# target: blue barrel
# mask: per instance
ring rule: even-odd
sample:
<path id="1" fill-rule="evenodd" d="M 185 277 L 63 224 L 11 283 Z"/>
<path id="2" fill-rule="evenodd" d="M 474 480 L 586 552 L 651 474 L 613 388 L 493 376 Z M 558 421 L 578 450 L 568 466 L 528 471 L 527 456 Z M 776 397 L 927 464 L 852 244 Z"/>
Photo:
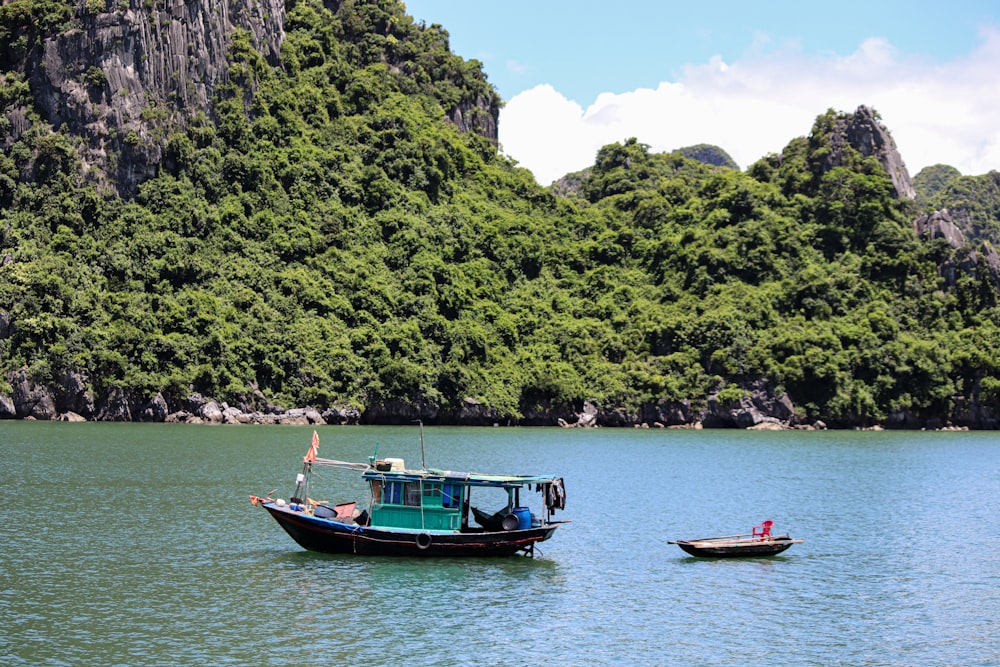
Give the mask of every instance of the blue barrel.
<path id="1" fill-rule="evenodd" d="M 513 513 L 518 519 L 518 530 L 525 530 L 531 528 L 531 515 L 530 508 L 524 507 L 516 507 L 513 509 Z"/>

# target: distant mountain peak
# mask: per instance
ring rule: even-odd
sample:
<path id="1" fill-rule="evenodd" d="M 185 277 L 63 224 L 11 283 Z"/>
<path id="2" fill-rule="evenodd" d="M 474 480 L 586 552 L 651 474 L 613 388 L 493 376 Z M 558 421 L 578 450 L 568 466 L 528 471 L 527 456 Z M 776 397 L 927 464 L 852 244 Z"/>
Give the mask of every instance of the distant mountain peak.
<path id="1" fill-rule="evenodd" d="M 911 178 L 893 139 L 875 111 L 862 104 L 852 115 L 843 114 L 838 116 L 832 136 L 833 149 L 824 161 L 824 171 L 844 164 L 844 146 L 849 145 L 865 157 L 874 156 L 887 172 L 898 197 L 902 199 L 915 199 L 916 194 Z"/>
<path id="2" fill-rule="evenodd" d="M 709 144 L 699 144 L 678 149 L 676 152 L 688 158 L 713 166 L 719 166 L 739 170 L 739 166 L 727 152 L 721 148 L 717 146 Z"/>

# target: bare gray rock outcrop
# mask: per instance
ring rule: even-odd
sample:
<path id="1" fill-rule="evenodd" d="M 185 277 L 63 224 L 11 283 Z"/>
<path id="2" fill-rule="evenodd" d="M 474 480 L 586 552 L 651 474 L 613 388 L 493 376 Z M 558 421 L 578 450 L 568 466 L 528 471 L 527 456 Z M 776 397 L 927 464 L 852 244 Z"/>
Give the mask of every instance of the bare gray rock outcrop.
<path id="1" fill-rule="evenodd" d="M 146 422 L 164 422 L 169 412 L 169 407 L 162 393 L 157 393 L 146 405 L 143 409 L 140 415 L 140 420 Z"/>
<path id="2" fill-rule="evenodd" d="M 89 385 L 89 381 L 86 375 L 72 371 L 65 371 L 59 375 L 57 386 L 54 393 L 57 410 L 61 413 L 75 413 L 87 420 L 95 415 L 95 400 Z"/>
<path id="3" fill-rule="evenodd" d="M 446 116 L 461 132 L 477 134 L 487 139 L 494 144 L 498 144 L 498 128 L 499 106 L 490 100 L 479 95 L 475 101 L 460 101 Z"/>
<path id="4" fill-rule="evenodd" d="M 358 408 L 351 406 L 332 406 L 322 411 L 321 416 L 325 423 L 333 425 L 358 425 L 361 421 L 361 412 Z"/>
<path id="5" fill-rule="evenodd" d="M 456 411 L 449 412 L 449 420 L 458 425 L 488 425 L 506 423 L 509 419 L 493 406 L 485 404 L 471 397 L 465 397 Z"/>
<path id="6" fill-rule="evenodd" d="M 1000 254 L 988 241 L 984 241 L 982 251 L 982 259 L 988 271 L 995 286 L 1000 290 Z"/>
<path id="7" fill-rule="evenodd" d="M 685 426 L 694 423 L 695 419 L 690 401 L 680 401 L 661 399 L 655 403 L 644 406 L 640 414 L 639 423 L 668 426 Z"/>
<path id="8" fill-rule="evenodd" d="M 787 395 L 775 391 L 767 382 L 759 381 L 744 389 L 737 401 L 722 401 L 717 394 L 710 396 L 700 420 L 705 428 L 749 428 L 767 424 L 777 427 L 787 427 L 795 420 L 794 407 Z"/>
<path id="9" fill-rule="evenodd" d="M 952 219 L 947 208 L 918 216 L 914 221 L 914 230 L 919 237 L 926 239 L 943 239 L 951 247 L 955 249 L 962 248 L 966 243 L 965 236 Z"/>
<path id="10" fill-rule="evenodd" d="M 29 376 L 26 368 L 22 368 L 7 376 L 13 392 L 10 399 L 14 408 L 15 416 L 22 419 L 29 418 L 40 420 L 51 420 L 56 417 L 57 411 L 53 395 L 45 386 L 37 382 Z"/>
<path id="11" fill-rule="evenodd" d="M 116 387 L 111 389 L 104 401 L 102 401 L 98 409 L 95 419 L 99 421 L 130 422 L 133 421 L 133 412 L 131 403 L 126 392 L 121 389 Z"/>
<path id="12" fill-rule="evenodd" d="M 557 418 L 558 425 L 562 427 L 591 428 L 599 426 L 599 411 L 597 407 L 589 401 L 584 401 L 583 405 L 581 410 L 575 414 L 575 419 L 571 421 L 561 418 Z"/>
<path id="13" fill-rule="evenodd" d="M 417 401 L 411 402 L 399 400 L 376 401 L 362 412 L 362 424 L 389 424 L 398 425 L 411 424 L 417 421 L 421 421 L 425 423 L 435 423 L 438 417 L 439 409 L 437 405 L 424 401 Z"/>
<path id="14" fill-rule="evenodd" d="M 954 287 L 960 274 L 976 277 L 982 271 L 995 286 L 1000 290 L 1000 255 L 988 241 L 968 241 L 960 226 L 947 209 L 943 209 L 918 216 L 914 221 L 914 229 L 919 238 L 925 241 L 943 240 L 953 251 L 941 260 L 938 269 L 947 286 Z"/>
<path id="15" fill-rule="evenodd" d="M 15 405 L 11 397 L 6 395 L 0 394 L 0 419 L 14 419 L 18 417 Z"/>
<path id="16" fill-rule="evenodd" d="M 824 171 L 843 164 L 843 151 L 845 144 L 852 147 L 865 157 L 874 156 L 886 171 L 899 199 L 915 199 L 916 193 L 907 169 L 889 132 L 871 109 L 860 105 L 852 116 L 838 119 L 837 126 L 832 135 L 833 149 L 824 161 Z"/>

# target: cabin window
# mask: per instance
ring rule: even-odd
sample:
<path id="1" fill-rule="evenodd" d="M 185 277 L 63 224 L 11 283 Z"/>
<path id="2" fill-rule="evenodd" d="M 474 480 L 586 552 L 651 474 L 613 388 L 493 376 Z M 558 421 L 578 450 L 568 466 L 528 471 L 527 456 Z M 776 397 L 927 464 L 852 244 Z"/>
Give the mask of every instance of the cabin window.
<path id="1" fill-rule="evenodd" d="M 463 487 L 458 484 L 429 483 L 389 481 L 378 485 L 378 489 L 373 483 L 373 492 L 375 496 L 375 502 L 418 507 L 441 507 L 449 509 L 458 509 L 461 505 Z"/>
<path id="2" fill-rule="evenodd" d="M 461 498 L 461 487 L 455 484 L 425 483 L 423 490 L 423 503 L 425 507 L 441 507 L 451 509 L 455 509 L 460 506 Z"/>
<path id="3" fill-rule="evenodd" d="M 421 506 L 421 491 L 419 482 L 405 482 L 405 495 L 404 504 L 408 506 Z"/>
<path id="4" fill-rule="evenodd" d="M 385 492 L 384 503 L 391 504 L 402 504 L 403 496 L 403 482 L 387 482 L 385 486 Z"/>
<path id="5" fill-rule="evenodd" d="M 461 486 L 452 484 L 444 484 L 442 488 L 442 506 L 446 508 L 454 509 L 459 507 L 461 498 Z"/>

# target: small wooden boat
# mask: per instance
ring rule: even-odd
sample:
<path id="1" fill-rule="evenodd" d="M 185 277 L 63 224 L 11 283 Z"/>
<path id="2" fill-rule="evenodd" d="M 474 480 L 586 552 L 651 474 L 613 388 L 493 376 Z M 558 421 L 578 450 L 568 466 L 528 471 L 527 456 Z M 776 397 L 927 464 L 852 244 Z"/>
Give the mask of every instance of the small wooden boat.
<path id="1" fill-rule="evenodd" d="M 765 521 L 760 526 L 755 526 L 751 534 L 744 534 L 687 540 L 672 540 L 667 543 L 675 544 L 692 556 L 711 558 L 768 557 L 781 553 L 796 543 L 802 543 L 803 539 L 792 539 L 788 534 L 773 536 L 770 531 L 773 521 Z"/>
<path id="2" fill-rule="evenodd" d="M 407 470 L 402 459 L 376 459 L 374 455 L 365 464 L 318 458 L 318 436 L 314 431 L 312 446 L 304 459 L 302 472 L 297 475 L 295 490 L 287 502 L 280 498 L 250 496 L 251 504 L 262 506 L 299 545 L 306 549 L 320 552 L 372 555 L 449 556 L 508 556 L 520 553 L 533 557 L 535 545 L 550 538 L 562 521 L 552 521 L 552 514 L 565 508 L 565 488 L 562 478 L 553 476 L 493 475 L 427 469 Z M 356 501 L 334 504 L 310 499 L 313 468 L 332 468 L 357 472 L 367 484 L 369 493 L 362 509 Z M 484 494 L 505 505 L 495 512 L 485 512 L 471 505 L 473 495 L 481 501 Z M 541 494 L 539 515 L 532 512 L 527 498 L 520 492 L 533 487 Z"/>

